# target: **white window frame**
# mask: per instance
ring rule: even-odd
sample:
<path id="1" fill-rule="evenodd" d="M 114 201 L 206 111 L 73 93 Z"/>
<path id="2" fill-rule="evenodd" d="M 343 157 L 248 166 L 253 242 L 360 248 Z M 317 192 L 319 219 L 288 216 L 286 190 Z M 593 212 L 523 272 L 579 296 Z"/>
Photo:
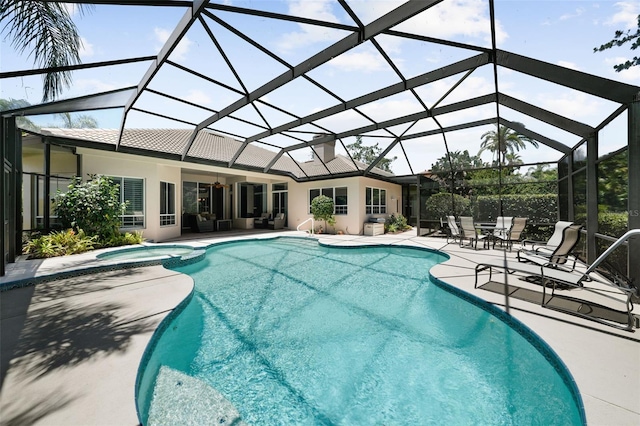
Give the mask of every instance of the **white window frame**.
<path id="1" fill-rule="evenodd" d="M 386 214 L 387 211 L 386 206 L 386 194 L 387 190 L 382 188 L 366 187 L 365 190 L 365 214 Z M 374 191 L 378 191 L 378 203 L 374 203 Z"/>
<path id="2" fill-rule="evenodd" d="M 176 184 L 172 182 L 160 181 L 160 227 L 176 226 Z M 172 186 L 173 188 L 173 193 L 168 189 Z M 163 191 L 163 186 L 166 186 L 164 192 Z M 170 199 L 172 193 L 173 197 L 173 200 Z M 164 211 L 167 213 L 162 213 Z"/>
<path id="3" fill-rule="evenodd" d="M 120 202 L 124 202 L 128 201 L 125 197 L 125 189 L 127 181 L 139 181 L 142 183 L 141 206 L 142 210 L 136 210 L 129 213 L 130 210 L 125 210 L 125 213 L 120 216 L 121 220 L 121 229 L 144 229 L 146 225 L 145 213 L 146 199 L 146 183 L 145 178 L 121 176 L 109 176 L 119 187 Z"/>
<path id="4" fill-rule="evenodd" d="M 330 187 L 314 188 L 310 188 L 308 193 L 309 195 L 309 214 L 311 214 L 311 201 L 316 197 L 312 197 L 311 191 L 317 191 L 320 193 L 317 195 L 325 195 L 332 199 L 334 203 L 334 215 L 348 215 L 348 187 L 344 186 L 339 187 Z M 346 196 L 346 204 L 337 204 L 336 197 L 336 189 L 345 189 L 347 193 Z"/>

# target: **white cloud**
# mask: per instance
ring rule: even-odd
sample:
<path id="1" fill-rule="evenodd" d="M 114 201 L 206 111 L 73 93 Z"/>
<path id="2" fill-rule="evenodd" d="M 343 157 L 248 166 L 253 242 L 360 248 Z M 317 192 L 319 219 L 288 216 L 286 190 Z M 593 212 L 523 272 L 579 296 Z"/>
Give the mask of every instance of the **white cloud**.
<path id="1" fill-rule="evenodd" d="M 575 70 L 580 71 L 580 69 L 577 64 L 573 63 L 574 62 L 564 61 L 561 60 L 557 62 L 557 65 L 567 68 Z"/>
<path id="2" fill-rule="evenodd" d="M 490 44 L 491 36 L 488 3 L 484 0 L 459 0 L 443 2 L 427 10 L 397 27 L 397 29 L 436 37 L 449 38 L 461 35 L 474 38 L 482 38 L 486 44 Z M 279 42 L 277 46 L 282 51 L 289 51 L 305 47 L 311 44 L 322 41 L 336 41 L 346 35 L 342 32 L 300 24 L 300 31 L 286 34 Z M 339 22 L 338 17 L 333 13 L 332 8 L 333 3 L 328 0 L 297 0 L 289 2 L 289 10 L 291 14 L 325 20 L 332 22 Z M 361 20 L 367 24 L 403 4 L 407 0 L 368 1 L 354 0 L 348 3 Z M 509 37 L 500 22 L 496 20 L 496 39 L 499 44 Z M 386 40 L 385 49 L 392 53 L 401 51 L 401 46 L 394 40 Z"/>
<path id="3" fill-rule="evenodd" d="M 604 24 L 610 26 L 619 26 L 621 23 L 624 29 L 631 29 L 637 27 L 638 16 L 640 13 L 640 3 L 636 1 L 631 2 L 620 2 L 613 4 L 618 10 L 615 14 L 605 21 Z"/>
<path id="4" fill-rule="evenodd" d="M 385 60 L 378 54 L 371 51 L 361 51 L 357 52 L 347 52 L 333 59 L 328 64 L 346 72 L 357 71 L 367 73 L 379 71 L 387 69 L 388 66 Z"/>
<path id="5" fill-rule="evenodd" d="M 580 8 L 579 8 L 575 10 L 575 13 L 570 13 L 560 16 L 559 20 L 562 21 L 567 20 L 581 16 L 585 11 L 584 9 Z"/>
<path id="6" fill-rule="evenodd" d="M 283 35 L 276 45 L 278 50 L 282 52 L 292 51 L 296 49 L 305 47 L 318 42 L 332 42 L 344 37 L 344 33 L 321 27 L 311 25 L 299 24 L 299 31 L 287 33 Z M 332 9 L 333 2 L 326 0 L 297 0 L 289 2 L 289 13 L 293 15 L 311 18 L 335 23 L 339 22 L 338 18 L 333 14 Z"/>
<path id="7" fill-rule="evenodd" d="M 423 110 L 420 104 L 414 99 L 405 97 L 404 99 L 400 98 L 394 98 L 387 100 L 381 100 L 364 105 L 359 109 L 368 116 L 377 121 L 380 121 L 394 117 L 399 117 L 419 112 Z"/>
<path id="8" fill-rule="evenodd" d="M 472 38 L 482 38 L 487 44 L 491 42 L 491 29 L 488 3 L 482 0 L 460 0 L 456 1 L 446 1 L 438 4 L 397 27 L 399 29 L 431 36 L 449 38 L 457 36 L 464 36 Z M 509 37 L 500 22 L 496 19 L 496 41 L 499 45 Z"/>
<path id="9" fill-rule="evenodd" d="M 73 85 L 75 89 L 82 93 L 97 93 L 109 91 L 121 88 L 124 86 L 120 84 L 117 85 L 108 83 L 100 79 L 74 79 Z"/>
<path id="10" fill-rule="evenodd" d="M 79 54 L 81 58 L 85 58 L 92 57 L 94 54 L 93 44 L 89 43 L 88 40 L 83 37 L 81 37 L 81 44 Z"/>
<path id="11" fill-rule="evenodd" d="M 538 95 L 535 104 L 543 108 L 571 119 L 589 122 L 594 118 L 598 118 L 601 111 L 602 105 L 598 100 L 584 93 L 568 93 L 556 94 L 546 93 Z"/>
<path id="12" fill-rule="evenodd" d="M 173 51 L 170 57 L 175 60 L 184 60 L 193 42 L 186 36 L 184 36 Z M 154 29 L 154 33 L 156 40 L 164 45 L 171 35 L 171 31 L 166 29 L 156 27 Z M 164 46 L 156 46 L 156 50 L 159 51 Z"/>
<path id="13" fill-rule="evenodd" d="M 187 95 L 183 98 L 187 101 L 200 105 L 206 105 L 211 103 L 211 98 L 201 90 L 196 90 L 194 89 L 189 91 Z"/>

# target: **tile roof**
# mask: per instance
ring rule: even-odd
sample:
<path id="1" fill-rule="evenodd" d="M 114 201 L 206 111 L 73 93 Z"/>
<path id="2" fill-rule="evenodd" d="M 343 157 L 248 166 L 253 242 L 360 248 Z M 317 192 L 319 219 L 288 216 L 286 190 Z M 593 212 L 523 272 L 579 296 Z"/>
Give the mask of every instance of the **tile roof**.
<path id="1" fill-rule="evenodd" d="M 124 147 L 178 155 L 182 155 L 192 135 L 192 129 L 124 129 L 120 146 Z M 368 165 L 338 154 L 334 159 L 326 163 L 326 167 L 320 161 L 297 162 L 287 155 L 283 155 L 273 164 L 272 169 L 290 174 L 296 178 L 329 176 L 329 174 L 341 174 L 367 170 Z M 207 130 L 201 130 L 197 135 L 193 143 L 189 149 L 187 157 L 228 163 L 242 146 L 242 142 Z M 118 129 L 85 129 L 47 128 L 41 130 L 41 135 L 81 141 L 86 141 L 113 146 L 117 145 Z M 278 153 L 249 143 L 234 162 L 239 165 L 254 168 L 265 168 Z M 394 176 L 393 174 L 374 167 L 370 172 L 374 175 L 389 177 Z"/>

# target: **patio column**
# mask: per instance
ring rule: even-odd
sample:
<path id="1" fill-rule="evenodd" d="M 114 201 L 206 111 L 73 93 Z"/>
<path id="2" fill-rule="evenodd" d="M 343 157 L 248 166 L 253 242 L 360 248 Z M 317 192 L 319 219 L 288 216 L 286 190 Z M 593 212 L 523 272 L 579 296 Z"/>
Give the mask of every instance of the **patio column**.
<path id="1" fill-rule="evenodd" d="M 628 179 L 629 183 L 628 192 L 628 229 L 640 229 L 640 169 L 638 166 L 640 163 L 640 93 L 638 93 L 629 105 L 628 110 Z M 640 238 L 633 238 L 629 240 L 628 253 L 628 275 L 631 279 L 635 279 L 636 284 L 640 282 Z"/>
<path id="2" fill-rule="evenodd" d="M 51 169 L 51 146 L 49 142 L 45 140 L 44 149 L 44 170 L 43 207 L 43 226 L 46 232 L 50 232 L 50 201 L 51 193 L 50 195 Z"/>
<path id="3" fill-rule="evenodd" d="M 598 158 L 598 132 L 596 131 L 588 136 L 587 140 L 586 193 L 586 221 L 585 225 L 587 230 L 586 243 L 586 248 L 587 262 L 591 264 L 598 256 L 597 251 L 595 234 L 598 229 L 598 191 L 597 168 L 596 162 Z"/>
<path id="4" fill-rule="evenodd" d="M 416 219 L 417 231 L 417 236 L 421 236 L 421 176 L 422 175 L 418 174 L 416 175 L 417 187 L 416 193 L 417 201 L 416 206 L 417 210 L 416 214 L 417 220 Z M 410 190 L 409 193 L 410 195 Z"/>
<path id="5" fill-rule="evenodd" d="M 0 277 L 6 274 L 6 263 L 14 263 L 17 255 L 17 250 L 21 245 L 21 232 L 22 228 L 21 213 L 22 209 L 21 200 L 21 184 L 22 178 L 20 172 L 22 166 L 21 157 L 22 153 L 20 136 L 16 126 L 15 116 L 0 118 L 0 155 L 2 159 L 3 169 L 0 175 L 0 265 Z"/>

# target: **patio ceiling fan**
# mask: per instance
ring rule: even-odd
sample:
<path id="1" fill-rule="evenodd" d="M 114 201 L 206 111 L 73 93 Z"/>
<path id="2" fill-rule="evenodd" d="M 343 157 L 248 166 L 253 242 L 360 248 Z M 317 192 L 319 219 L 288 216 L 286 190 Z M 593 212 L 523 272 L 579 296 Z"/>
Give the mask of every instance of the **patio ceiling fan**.
<path id="1" fill-rule="evenodd" d="M 217 173 L 216 178 L 216 182 L 210 185 L 212 187 L 216 189 L 224 188 L 228 188 L 230 186 L 220 183 L 218 179 L 219 177 Z"/>

